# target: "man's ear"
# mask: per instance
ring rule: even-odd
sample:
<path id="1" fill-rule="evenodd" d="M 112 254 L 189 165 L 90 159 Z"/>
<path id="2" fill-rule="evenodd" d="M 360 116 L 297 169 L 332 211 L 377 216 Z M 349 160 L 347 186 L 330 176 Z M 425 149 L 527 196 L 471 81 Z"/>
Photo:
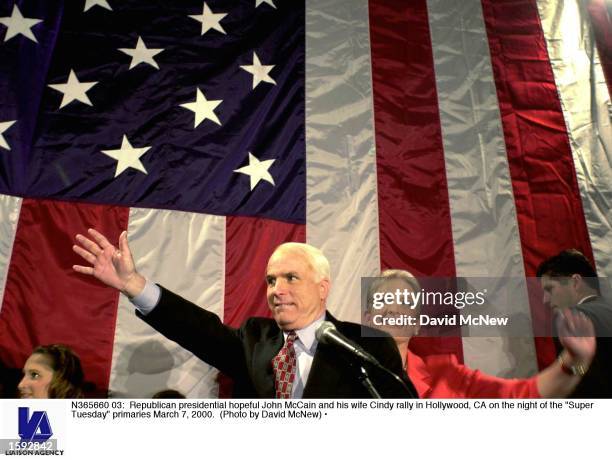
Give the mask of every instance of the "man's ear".
<path id="1" fill-rule="evenodd" d="M 584 282 L 583 277 L 579 274 L 573 274 L 570 278 L 572 286 L 575 290 L 577 290 L 581 287 Z"/>
<path id="2" fill-rule="evenodd" d="M 326 300 L 329 294 L 330 286 L 330 282 L 329 280 L 324 278 L 319 283 L 320 298 L 323 302 L 324 301 Z"/>

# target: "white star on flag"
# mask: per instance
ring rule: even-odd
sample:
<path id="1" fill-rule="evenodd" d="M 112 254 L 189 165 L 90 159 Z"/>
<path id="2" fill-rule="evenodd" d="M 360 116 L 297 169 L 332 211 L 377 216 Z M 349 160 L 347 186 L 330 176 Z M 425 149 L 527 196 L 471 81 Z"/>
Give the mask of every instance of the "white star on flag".
<path id="1" fill-rule="evenodd" d="M 272 65 L 262 65 L 256 53 L 253 52 L 253 65 L 245 65 L 239 66 L 244 70 L 252 74 L 253 78 L 252 85 L 253 90 L 262 81 L 270 83 L 276 85 L 275 80 L 270 77 L 269 72 L 276 66 Z"/>
<path id="2" fill-rule="evenodd" d="M 137 44 L 134 49 L 119 48 L 118 50 L 132 57 L 129 69 L 136 67 L 140 63 L 148 64 L 154 67 L 154 68 L 159 69 L 158 65 L 154 59 L 154 56 L 165 50 L 160 48 L 147 48 L 144 42 L 140 36 L 138 36 Z"/>
<path id="3" fill-rule="evenodd" d="M 275 161 L 276 160 L 268 160 L 260 161 L 249 151 L 249 165 L 235 170 L 233 171 L 250 176 L 250 187 L 251 192 L 261 179 L 266 181 L 275 186 L 274 180 L 268 170 Z"/>
<path id="4" fill-rule="evenodd" d="M 274 8 L 276 8 L 275 3 L 274 5 L 273 0 L 255 0 L 256 2 L 255 6 L 256 8 L 261 5 L 265 3 L 266 3 Z"/>
<path id="5" fill-rule="evenodd" d="M 48 86 L 64 94 L 59 108 L 62 108 L 74 100 L 77 100 L 91 106 L 93 106 L 86 93 L 99 82 L 80 82 L 72 69 L 71 69 L 67 82 L 62 84 L 49 84 Z"/>
<path id="6" fill-rule="evenodd" d="M 212 28 L 224 34 L 227 34 L 221 25 L 220 26 L 220 22 L 228 13 L 213 13 L 205 2 L 203 4 L 203 11 L 201 15 L 190 15 L 188 16 L 202 23 L 201 35 L 203 35 Z"/>
<path id="7" fill-rule="evenodd" d="M 11 127 L 16 121 L 17 120 L 11 120 L 13 121 L 0 122 L 0 147 L 10 150 L 10 147 L 7 142 L 3 135 L 3 133 Z"/>
<path id="8" fill-rule="evenodd" d="M 37 43 L 38 42 L 31 29 L 35 25 L 43 21 L 42 20 L 33 18 L 24 18 L 16 4 L 15 3 L 10 17 L 4 17 L 0 18 L 0 24 L 4 24 L 7 28 L 6 34 L 4 40 L 5 43 L 10 39 L 20 34 Z"/>
<path id="9" fill-rule="evenodd" d="M 192 111 L 195 115 L 194 126 L 195 129 L 204 119 L 208 119 L 219 125 L 222 125 L 217 116 L 214 112 L 214 110 L 223 100 L 207 100 L 204 94 L 203 94 L 198 87 L 195 101 L 189 103 L 181 104 L 180 106 Z"/>
<path id="10" fill-rule="evenodd" d="M 112 11 L 112 9 L 107 0 L 86 0 L 83 12 L 87 12 L 90 9 L 95 6 L 99 6 Z"/>
<path id="11" fill-rule="evenodd" d="M 149 174 L 140 160 L 140 157 L 146 153 L 151 148 L 150 146 L 138 148 L 134 148 L 130 143 L 126 135 L 123 135 L 121 148 L 112 150 L 102 150 L 102 153 L 118 161 L 117 164 L 115 174 L 115 178 L 129 167 L 136 169 L 146 174 Z"/>

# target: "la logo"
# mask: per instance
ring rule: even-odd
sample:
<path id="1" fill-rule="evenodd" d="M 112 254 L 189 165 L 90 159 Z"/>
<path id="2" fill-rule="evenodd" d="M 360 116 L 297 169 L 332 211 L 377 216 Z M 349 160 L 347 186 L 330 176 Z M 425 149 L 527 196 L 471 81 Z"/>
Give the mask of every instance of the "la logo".
<path id="1" fill-rule="evenodd" d="M 51 437 L 53 433 L 51 427 L 48 416 L 45 411 L 34 411 L 30 419 L 29 414 L 29 407 L 18 407 L 19 435 L 22 441 L 45 441 Z"/>

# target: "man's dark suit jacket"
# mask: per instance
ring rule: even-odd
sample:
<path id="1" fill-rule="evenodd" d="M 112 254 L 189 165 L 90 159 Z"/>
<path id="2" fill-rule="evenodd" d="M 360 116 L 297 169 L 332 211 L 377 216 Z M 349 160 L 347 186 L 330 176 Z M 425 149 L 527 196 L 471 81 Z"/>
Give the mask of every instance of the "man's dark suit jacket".
<path id="1" fill-rule="evenodd" d="M 145 316 L 137 312 L 138 316 L 168 338 L 176 342 L 209 364 L 231 377 L 234 381 L 234 397 L 253 398 L 275 398 L 274 378 L 271 361 L 284 345 L 284 335 L 273 319 L 256 317 L 248 319 L 238 330 L 223 325 L 218 316 L 199 307 L 162 287 L 162 293 L 158 304 L 151 313 Z M 358 374 L 351 357 L 341 350 L 319 343 L 316 350 L 308 379 L 303 394 L 303 398 L 370 398 L 369 394 L 358 379 Z M 325 318 L 335 324 L 339 332 L 360 345 L 379 360 L 381 364 L 401 377 L 403 373 L 400 356 L 394 342 L 389 335 L 376 331 L 379 337 L 362 338 L 360 325 L 336 320 L 328 312 Z M 412 397 L 400 385 L 378 369 L 367 367 L 372 381 L 383 397 L 392 398 L 396 397 L 405 398 Z M 416 395 L 413 385 L 408 381 L 411 391 Z"/>
<path id="2" fill-rule="evenodd" d="M 583 313 L 593 322 L 597 338 L 596 343 L 597 347 L 596 354 L 588 371 L 569 397 L 576 398 L 612 398 L 612 306 L 601 297 L 596 297 L 586 301 L 583 303 L 572 308 L 573 311 L 578 311 Z M 558 339 L 554 339 L 559 353 L 562 348 Z"/>

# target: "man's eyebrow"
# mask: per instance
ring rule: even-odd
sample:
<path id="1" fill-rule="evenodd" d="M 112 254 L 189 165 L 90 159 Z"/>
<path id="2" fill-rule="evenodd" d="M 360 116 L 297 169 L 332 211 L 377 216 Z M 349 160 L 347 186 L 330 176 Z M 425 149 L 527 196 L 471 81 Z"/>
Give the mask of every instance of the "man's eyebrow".
<path id="1" fill-rule="evenodd" d="M 267 279 L 279 277 L 287 277 L 292 276 L 299 277 L 299 276 L 298 272 L 294 271 L 286 271 L 288 272 L 284 272 L 276 274 L 266 274 L 265 278 Z"/>
<path id="2" fill-rule="evenodd" d="M 299 277 L 299 274 L 295 271 L 285 271 L 287 272 L 283 272 L 275 274 L 268 274 L 266 275 L 266 279 L 271 278 L 281 277 L 285 278 L 291 276 Z"/>

